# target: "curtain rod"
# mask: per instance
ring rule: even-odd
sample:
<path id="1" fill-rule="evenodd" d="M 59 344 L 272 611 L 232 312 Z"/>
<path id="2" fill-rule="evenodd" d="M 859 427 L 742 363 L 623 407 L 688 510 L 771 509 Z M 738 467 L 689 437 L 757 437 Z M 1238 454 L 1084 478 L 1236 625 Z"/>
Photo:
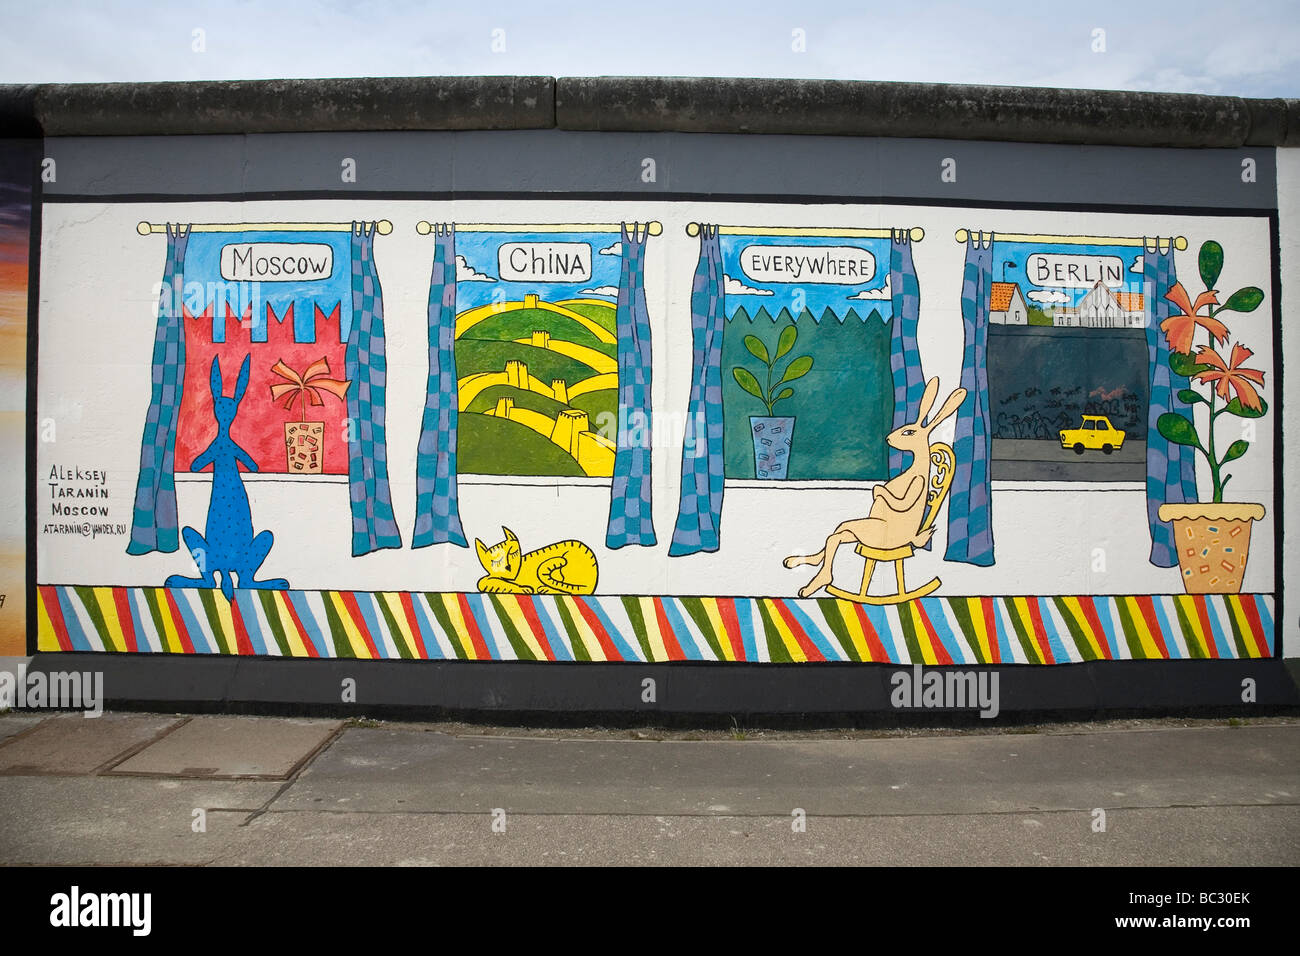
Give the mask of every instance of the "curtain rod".
<path id="1" fill-rule="evenodd" d="M 263 222 L 261 223 L 229 223 L 193 224 L 189 226 L 191 232 L 233 233 L 249 231 L 305 232 L 351 232 L 355 225 L 351 222 L 295 223 L 283 223 Z M 137 232 L 144 237 L 154 233 L 165 233 L 169 224 L 141 221 L 137 226 Z M 390 220 L 379 220 L 375 222 L 376 230 L 380 235 L 387 235 L 392 232 L 393 226 Z"/>
<path id="2" fill-rule="evenodd" d="M 620 233 L 623 227 L 621 223 L 526 224 L 502 223 L 455 223 L 454 227 L 457 232 L 509 232 L 564 233 L 583 232 L 596 233 Z M 662 234 L 662 222 L 651 221 L 646 224 L 648 234 L 654 236 Z M 433 229 L 433 225 L 427 221 L 421 220 L 416 225 L 416 231 L 421 235 L 428 235 Z"/>
<path id="3" fill-rule="evenodd" d="M 979 231 L 980 237 L 989 236 L 993 240 L 1058 244 L 1065 245 L 1104 245 L 1134 247 L 1144 247 L 1148 242 L 1167 243 L 1171 241 L 1168 237 L 1118 237 L 1072 236 L 1037 234 L 1017 234 Z M 1186 249 L 1188 244 L 1187 239 L 1181 235 L 1171 238 L 1175 248 L 1181 251 Z M 955 238 L 957 242 L 967 242 L 972 234 L 970 230 L 962 228 L 956 231 Z"/>
<path id="4" fill-rule="evenodd" d="M 897 230 L 888 228 L 802 227 L 717 226 L 718 233 L 724 235 L 774 236 L 803 236 L 890 239 Z M 912 242 L 920 242 L 924 237 L 924 230 L 919 227 L 912 227 L 907 231 Z M 699 234 L 701 223 L 689 222 L 685 227 L 687 235 L 694 236 Z"/>

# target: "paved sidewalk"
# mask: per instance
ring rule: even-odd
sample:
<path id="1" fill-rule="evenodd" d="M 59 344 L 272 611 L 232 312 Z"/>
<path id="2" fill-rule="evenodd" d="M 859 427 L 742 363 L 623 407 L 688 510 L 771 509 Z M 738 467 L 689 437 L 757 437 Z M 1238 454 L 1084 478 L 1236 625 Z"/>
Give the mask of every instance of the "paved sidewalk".
<path id="1" fill-rule="evenodd" d="M 552 731 L 299 719 L 108 714 L 101 718 L 12 714 L 0 717 L 0 864 L 605 864 L 1300 864 L 1300 720 L 1130 721 L 979 732 L 656 733 L 652 731 Z M 1105 832 L 1094 831 L 1098 808 L 1105 813 Z"/>

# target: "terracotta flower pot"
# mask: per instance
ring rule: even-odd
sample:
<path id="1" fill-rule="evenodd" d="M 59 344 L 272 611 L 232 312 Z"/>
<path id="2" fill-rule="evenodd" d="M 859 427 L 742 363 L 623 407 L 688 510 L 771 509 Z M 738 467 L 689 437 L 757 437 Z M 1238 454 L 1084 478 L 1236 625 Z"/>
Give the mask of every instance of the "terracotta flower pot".
<path id="1" fill-rule="evenodd" d="M 1263 519 L 1266 513 L 1263 505 L 1242 503 L 1193 503 L 1165 504 L 1158 509 L 1159 519 L 1173 522 L 1175 543 L 1185 591 L 1190 594 L 1219 593 L 1239 593 L 1244 578 L 1249 550 L 1252 522 Z"/>
<path id="2" fill-rule="evenodd" d="M 292 421 L 285 423 L 285 439 L 288 471 L 292 474 L 321 474 L 323 470 L 324 443 L 323 438 L 324 422 L 310 422 Z"/>

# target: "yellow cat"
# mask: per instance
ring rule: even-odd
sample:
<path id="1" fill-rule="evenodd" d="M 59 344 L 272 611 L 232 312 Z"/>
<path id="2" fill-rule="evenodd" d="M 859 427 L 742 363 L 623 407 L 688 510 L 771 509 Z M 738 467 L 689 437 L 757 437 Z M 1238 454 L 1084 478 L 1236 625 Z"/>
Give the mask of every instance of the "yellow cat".
<path id="1" fill-rule="evenodd" d="M 564 540 L 524 554 L 515 533 L 503 527 L 505 540 L 489 548 L 476 538 L 475 543 L 479 559 L 487 574 L 477 582 L 478 591 L 484 593 L 578 594 L 592 594 L 595 590 L 598 572 L 596 556 L 588 546 L 577 540 Z"/>

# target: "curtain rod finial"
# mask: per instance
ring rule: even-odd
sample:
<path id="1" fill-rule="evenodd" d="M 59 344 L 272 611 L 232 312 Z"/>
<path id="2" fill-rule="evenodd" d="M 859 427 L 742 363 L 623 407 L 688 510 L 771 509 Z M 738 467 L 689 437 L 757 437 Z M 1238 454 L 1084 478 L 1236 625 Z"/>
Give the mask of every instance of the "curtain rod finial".
<path id="1" fill-rule="evenodd" d="M 151 234 L 153 230 L 152 225 L 146 221 L 140 221 L 136 228 L 137 233 L 142 236 L 146 236 Z"/>
<path id="2" fill-rule="evenodd" d="M 376 232 L 381 235 L 389 235 L 393 230 L 393 225 L 391 221 L 384 219 L 376 222 Z"/>
<path id="3" fill-rule="evenodd" d="M 685 230 L 688 236 L 697 236 L 700 232 L 700 224 L 695 222 L 691 222 L 686 225 Z"/>
<path id="4" fill-rule="evenodd" d="M 961 228 L 956 231 L 955 236 L 956 241 L 960 242 L 964 242 L 968 241 L 970 234 L 967 229 Z"/>
<path id="5" fill-rule="evenodd" d="M 923 228 L 919 227 L 912 227 L 909 232 L 909 235 L 912 242 L 920 242 L 924 237 L 925 233 Z"/>
<path id="6" fill-rule="evenodd" d="M 1179 236 L 1174 238 L 1174 247 L 1180 251 L 1186 250 L 1188 246 L 1188 240 L 1184 236 Z"/>
<path id="7" fill-rule="evenodd" d="M 647 231 L 648 235 L 655 236 L 662 234 L 663 229 L 661 221 L 650 221 L 647 225 Z"/>
<path id="8" fill-rule="evenodd" d="M 424 220 L 420 220 L 415 227 L 418 234 L 423 235 L 428 235 L 431 231 L 432 228 L 429 222 Z"/>

